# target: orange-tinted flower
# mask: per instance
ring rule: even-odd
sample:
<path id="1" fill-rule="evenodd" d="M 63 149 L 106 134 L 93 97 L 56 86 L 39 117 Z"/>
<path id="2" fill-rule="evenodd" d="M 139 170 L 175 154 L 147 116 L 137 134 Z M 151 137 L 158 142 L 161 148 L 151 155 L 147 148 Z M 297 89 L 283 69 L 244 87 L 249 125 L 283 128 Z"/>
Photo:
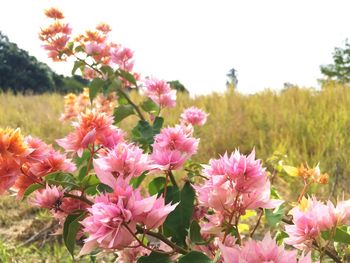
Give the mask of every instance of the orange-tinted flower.
<path id="1" fill-rule="evenodd" d="M 63 19 L 64 17 L 63 13 L 57 8 L 53 7 L 52 7 L 48 9 L 47 9 L 44 11 L 46 16 L 50 18 L 57 19 Z"/>
<path id="2" fill-rule="evenodd" d="M 8 157 L 19 158 L 24 156 L 26 152 L 27 148 L 26 144 L 25 144 L 23 136 L 22 136 L 19 128 L 15 130 L 7 128 L 8 129 L 0 129 L 0 156 L 4 158 Z"/>
<path id="3" fill-rule="evenodd" d="M 104 33 L 105 34 L 109 33 L 111 31 L 111 27 L 107 24 L 105 23 L 101 23 L 95 28 L 98 30 Z"/>

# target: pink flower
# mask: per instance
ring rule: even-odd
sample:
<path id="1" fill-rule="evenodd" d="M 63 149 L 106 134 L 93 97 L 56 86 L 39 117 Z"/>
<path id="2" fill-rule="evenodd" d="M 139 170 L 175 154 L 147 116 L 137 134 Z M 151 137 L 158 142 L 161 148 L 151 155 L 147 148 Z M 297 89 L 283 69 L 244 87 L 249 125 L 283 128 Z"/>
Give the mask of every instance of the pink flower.
<path id="1" fill-rule="evenodd" d="M 200 109 L 196 107 L 192 107 L 185 109 L 184 112 L 183 112 L 180 117 L 181 118 L 181 122 L 185 124 L 197 125 L 201 126 L 205 124 L 207 119 L 208 114 L 207 114 L 203 111 Z"/>
<path id="2" fill-rule="evenodd" d="M 52 173 L 57 171 L 68 172 L 72 172 L 76 170 L 76 167 L 74 163 L 73 163 L 63 155 L 58 152 L 51 150 L 48 156 L 37 162 L 31 163 L 28 164 L 29 168 L 28 173 L 33 176 L 38 177 L 42 177 L 50 173 Z"/>
<path id="3" fill-rule="evenodd" d="M 75 130 L 66 137 L 62 139 L 57 140 L 57 143 L 67 151 L 77 152 L 80 157 L 82 154 L 84 149 L 88 148 L 90 145 L 94 144 L 95 146 L 100 144 L 105 147 L 110 148 L 121 141 L 123 141 L 123 132 L 122 132 L 114 126 L 112 125 L 113 117 L 105 114 L 106 113 L 97 112 L 93 110 L 86 113 L 82 113 L 79 117 L 78 122 L 73 123 Z"/>
<path id="4" fill-rule="evenodd" d="M 184 127 L 180 125 L 177 125 L 174 127 L 163 128 L 159 134 L 155 136 L 154 140 L 155 140 L 153 147 L 158 148 L 170 150 L 177 150 L 181 152 L 185 153 L 189 155 L 192 155 L 196 153 L 198 148 L 199 140 L 192 137 L 187 132 Z"/>
<path id="5" fill-rule="evenodd" d="M 132 144 L 120 143 L 117 145 L 105 155 L 101 156 L 97 159 L 94 160 L 94 165 L 96 173 L 102 183 L 104 183 L 112 187 L 117 183 L 115 177 L 121 177 L 131 179 L 129 178 L 140 176 L 144 172 L 149 169 L 149 162 L 148 155 L 144 154 L 142 150 L 138 147 Z"/>
<path id="6" fill-rule="evenodd" d="M 163 128 L 160 133 L 154 137 L 153 152 L 151 158 L 156 168 L 163 170 L 175 170 L 180 168 L 187 159 L 197 152 L 199 140 L 192 137 L 191 130 L 187 127 L 177 125 L 174 127 Z"/>
<path id="7" fill-rule="evenodd" d="M 20 166 L 15 160 L 11 158 L 12 159 L 2 158 L 0 155 L 0 194 L 2 194 L 7 190 L 14 185 L 19 175 L 20 176 L 21 175 Z"/>
<path id="8" fill-rule="evenodd" d="M 133 53 L 129 48 L 125 47 L 117 47 L 111 51 L 111 61 L 119 65 L 121 69 L 122 69 L 129 72 L 132 71 L 134 65 L 134 61 L 132 60 L 133 56 Z"/>
<path id="9" fill-rule="evenodd" d="M 146 227 L 148 229 L 154 229 L 160 227 L 164 222 L 168 215 L 175 209 L 178 204 L 178 203 L 171 205 L 169 204 L 165 205 L 164 200 L 165 199 L 161 197 L 157 199 L 156 200 L 156 196 L 152 196 L 152 197 L 144 199 L 138 202 L 135 202 L 135 208 L 137 209 L 141 209 L 142 213 L 138 216 L 136 220 L 139 222 L 143 223 Z"/>
<path id="10" fill-rule="evenodd" d="M 169 84 L 164 80 L 159 80 L 155 78 L 151 77 L 153 78 L 146 79 L 144 82 L 145 86 L 144 89 L 145 94 L 149 97 L 157 104 L 161 107 L 175 107 L 176 105 L 176 90 L 172 90 Z"/>
<path id="11" fill-rule="evenodd" d="M 307 199 L 304 197 L 298 206 L 294 207 L 290 212 L 293 217 L 293 225 L 286 225 L 285 228 L 289 237 L 285 239 L 285 243 L 296 247 L 302 249 L 311 247 L 313 241 L 321 235 L 321 231 L 329 230 L 348 223 L 350 216 L 350 201 L 339 201 L 336 207 L 329 201 L 325 204 L 319 201 L 314 197 Z"/>
<path id="12" fill-rule="evenodd" d="M 134 239 L 128 228 L 134 233 L 136 232 L 136 226 L 135 222 L 131 221 L 132 217 L 132 212 L 125 207 L 121 198 L 116 202 L 112 202 L 107 200 L 104 202 L 96 202 L 92 207 L 88 209 L 91 215 L 87 217 L 80 223 L 84 226 L 84 231 L 88 233 L 89 237 L 85 239 L 85 243 L 80 253 L 82 255 L 87 254 L 95 248 L 98 247 L 106 249 L 123 249 L 130 245 Z"/>
<path id="13" fill-rule="evenodd" d="M 91 42 L 85 45 L 85 52 L 89 55 L 97 55 L 101 53 L 102 51 L 106 46 L 105 44 L 101 43 L 93 42 Z"/>
<path id="14" fill-rule="evenodd" d="M 46 185 L 46 188 L 35 192 L 35 197 L 31 201 L 32 204 L 38 206 L 42 208 L 52 209 L 56 209 L 55 210 L 59 208 L 62 202 L 63 194 L 63 190 L 59 187 Z"/>
<path id="15" fill-rule="evenodd" d="M 230 247 L 220 244 L 220 249 L 222 253 L 223 261 L 225 263 L 238 263 L 242 262 L 249 263 L 263 262 L 286 263 L 297 263 L 297 251 L 289 251 L 285 250 L 283 246 L 278 246 L 274 240 L 271 237 L 270 233 L 267 233 L 262 241 L 249 240 L 241 248 L 237 245 Z M 302 257 L 301 262 L 311 262 L 311 253 L 306 257 Z"/>

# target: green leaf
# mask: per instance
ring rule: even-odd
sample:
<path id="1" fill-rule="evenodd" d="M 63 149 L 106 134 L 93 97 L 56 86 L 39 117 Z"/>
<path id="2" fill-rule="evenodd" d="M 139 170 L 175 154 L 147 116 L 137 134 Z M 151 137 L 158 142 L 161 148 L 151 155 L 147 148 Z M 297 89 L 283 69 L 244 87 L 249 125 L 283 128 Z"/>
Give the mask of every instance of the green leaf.
<path id="1" fill-rule="evenodd" d="M 200 233 L 200 229 L 201 229 L 197 221 L 193 221 L 191 224 L 189 232 L 190 236 L 190 240 L 194 243 L 196 244 L 200 244 L 202 245 L 206 243 L 206 242 L 202 237 Z"/>
<path id="2" fill-rule="evenodd" d="M 88 150 L 84 150 L 84 151 L 81 157 L 75 157 L 75 164 L 78 166 L 76 167 L 80 167 L 83 163 L 88 161 L 90 157 L 90 152 Z"/>
<path id="3" fill-rule="evenodd" d="M 118 123 L 127 117 L 134 114 L 135 113 L 134 110 L 133 106 L 130 104 L 126 104 L 128 105 L 121 105 L 118 107 L 114 109 L 114 122 L 117 123 Z"/>
<path id="4" fill-rule="evenodd" d="M 70 253 L 74 260 L 74 250 L 76 239 L 76 235 L 79 230 L 80 226 L 80 225 L 79 221 L 85 216 L 85 212 L 84 212 L 80 214 L 72 214 L 67 216 L 65 222 L 64 221 L 63 233 L 63 237 L 65 245 Z"/>
<path id="5" fill-rule="evenodd" d="M 45 181 L 49 184 L 60 185 L 66 189 L 71 190 L 75 188 L 79 188 L 79 186 L 76 182 L 76 179 L 72 174 L 60 172 L 54 172 L 56 173 L 52 173 L 44 177 Z"/>
<path id="6" fill-rule="evenodd" d="M 132 140 L 142 145 L 142 148 L 146 150 L 153 142 L 154 138 L 153 137 L 153 129 L 147 121 L 141 120 L 140 120 L 137 125 L 132 131 Z"/>
<path id="7" fill-rule="evenodd" d="M 72 51 L 74 47 L 74 41 L 70 41 L 72 42 L 68 42 L 67 46 L 69 50 L 71 50 Z"/>
<path id="8" fill-rule="evenodd" d="M 44 188 L 44 186 L 40 184 L 33 184 L 29 186 L 25 191 L 23 195 L 23 199 L 27 197 L 32 193 L 37 190 L 40 189 Z"/>
<path id="9" fill-rule="evenodd" d="M 280 206 L 274 209 L 264 209 L 265 215 L 265 216 L 270 227 L 275 227 L 282 219 L 284 215 L 284 208 L 281 204 Z"/>
<path id="10" fill-rule="evenodd" d="M 91 102 L 91 104 L 93 100 L 101 90 L 105 83 L 105 81 L 103 79 L 99 78 L 94 78 L 90 84 L 89 89 L 89 97 Z"/>
<path id="11" fill-rule="evenodd" d="M 159 134 L 164 122 L 164 118 L 160 117 L 156 117 L 153 123 L 153 136 L 157 134 Z"/>
<path id="12" fill-rule="evenodd" d="M 97 185 L 97 190 L 101 193 L 110 193 L 114 192 L 113 188 L 112 188 L 109 186 L 105 184 L 101 183 Z"/>
<path id="13" fill-rule="evenodd" d="M 75 61 L 74 64 L 71 74 L 72 72 L 72 75 L 76 75 L 75 74 L 77 70 L 77 69 L 81 68 L 80 69 L 84 68 L 84 63 L 81 61 Z"/>
<path id="14" fill-rule="evenodd" d="M 163 177 L 158 177 L 154 179 L 149 183 L 148 190 L 150 195 L 154 195 L 160 193 L 164 188 L 165 182 L 165 178 Z"/>
<path id="15" fill-rule="evenodd" d="M 145 178 L 148 172 L 149 171 L 146 171 L 144 172 L 139 176 L 135 178 L 133 178 L 130 180 L 130 184 L 134 187 L 132 188 L 135 189 L 139 187 Z"/>
<path id="16" fill-rule="evenodd" d="M 121 69 L 118 69 L 116 73 L 119 76 L 126 80 L 130 83 L 134 85 L 136 87 L 137 87 L 137 83 L 135 77 L 130 73 Z"/>
<path id="17" fill-rule="evenodd" d="M 100 67 L 100 71 L 104 73 L 104 74 L 108 76 L 109 79 L 114 76 L 114 72 L 112 68 L 110 66 L 104 65 Z"/>
<path id="18" fill-rule="evenodd" d="M 278 231 L 275 237 L 276 242 L 279 246 L 280 245 L 284 242 L 282 241 L 289 236 L 286 232 L 282 231 Z"/>
<path id="19" fill-rule="evenodd" d="M 171 263 L 170 257 L 167 255 L 162 254 L 153 252 L 148 256 L 143 256 L 138 259 L 137 263 Z"/>
<path id="20" fill-rule="evenodd" d="M 349 233 L 345 230 L 338 227 L 336 230 L 335 234 L 333 238 L 334 241 L 336 242 L 343 243 L 349 245 L 350 245 L 350 233 Z M 323 238 L 326 240 L 328 240 L 330 236 L 330 231 L 324 231 L 321 233 Z"/>
<path id="21" fill-rule="evenodd" d="M 75 49 L 75 52 L 85 52 L 84 48 L 82 47 L 84 46 L 79 45 L 81 46 L 77 46 Z"/>
<path id="22" fill-rule="evenodd" d="M 177 262 L 180 263 L 211 263 L 211 260 L 204 254 L 200 252 L 196 251 L 191 251 L 191 252 L 180 258 L 181 259 Z"/>
<path id="23" fill-rule="evenodd" d="M 159 111 L 159 107 L 153 100 L 149 99 L 146 100 L 140 105 L 143 110 L 150 113 L 155 113 Z"/>
<path id="24" fill-rule="evenodd" d="M 170 213 L 164 223 L 164 227 L 166 231 L 172 238 L 173 242 L 183 247 L 187 246 L 185 241 L 190 225 L 190 220 L 191 220 L 194 208 L 195 192 L 190 183 L 191 182 L 186 182 L 180 193 L 177 188 L 173 187 L 167 190 L 167 201 L 169 201 L 169 198 L 174 202 L 180 201 L 174 211 Z M 172 189 L 172 191 L 169 190 Z"/>

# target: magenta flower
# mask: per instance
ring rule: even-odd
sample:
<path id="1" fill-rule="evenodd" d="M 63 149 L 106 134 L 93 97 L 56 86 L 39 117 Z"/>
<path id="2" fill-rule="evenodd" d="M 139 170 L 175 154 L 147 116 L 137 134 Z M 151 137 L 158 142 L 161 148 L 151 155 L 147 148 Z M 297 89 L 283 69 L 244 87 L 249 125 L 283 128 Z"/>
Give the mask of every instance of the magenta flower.
<path id="1" fill-rule="evenodd" d="M 146 95 L 150 98 L 158 105 L 163 108 L 164 107 L 175 107 L 176 105 L 176 90 L 172 90 L 169 84 L 164 80 L 159 80 L 155 78 L 151 77 L 151 78 L 145 80 L 144 83 L 145 84 L 144 91 Z"/>
<path id="2" fill-rule="evenodd" d="M 208 114 L 207 114 L 203 111 L 200 109 L 196 107 L 191 107 L 184 110 L 180 117 L 181 118 L 181 122 L 185 124 L 197 125 L 201 126 L 205 124 L 206 123 Z"/>

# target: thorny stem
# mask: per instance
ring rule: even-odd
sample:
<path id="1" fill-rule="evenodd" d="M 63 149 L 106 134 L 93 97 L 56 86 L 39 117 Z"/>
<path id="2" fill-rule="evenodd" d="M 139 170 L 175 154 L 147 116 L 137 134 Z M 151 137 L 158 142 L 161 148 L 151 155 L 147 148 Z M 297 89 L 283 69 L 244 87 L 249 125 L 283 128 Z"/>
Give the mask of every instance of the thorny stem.
<path id="1" fill-rule="evenodd" d="M 250 235 L 250 238 L 252 238 L 261 221 L 261 219 L 264 213 L 264 210 L 262 209 L 260 209 L 260 214 L 258 218 L 258 220 L 255 226 Z"/>
<path id="2" fill-rule="evenodd" d="M 174 251 L 184 255 L 190 252 L 187 250 L 177 245 L 168 239 L 160 233 L 157 233 L 143 228 L 139 226 L 135 226 L 137 227 L 137 231 L 141 233 L 145 232 L 145 234 L 156 238 L 163 242 L 174 249 Z"/>

